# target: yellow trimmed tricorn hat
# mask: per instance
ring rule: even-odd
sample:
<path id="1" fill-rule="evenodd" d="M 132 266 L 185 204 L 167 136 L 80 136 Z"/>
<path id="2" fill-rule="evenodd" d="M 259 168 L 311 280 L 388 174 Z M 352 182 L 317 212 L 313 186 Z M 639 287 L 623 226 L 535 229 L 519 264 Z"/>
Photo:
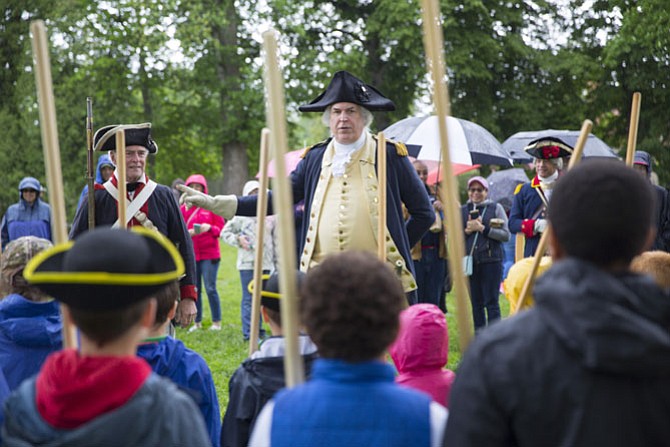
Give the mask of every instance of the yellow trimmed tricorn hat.
<path id="1" fill-rule="evenodd" d="M 303 112 L 318 112 L 323 111 L 329 106 L 336 103 L 345 102 L 357 104 L 365 108 L 370 111 L 391 111 L 395 110 L 395 104 L 375 88 L 352 75 L 346 71 L 337 71 L 326 90 L 308 104 L 300 106 L 299 110 Z"/>
<path id="2" fill-rule="evenodd" d="M 117 125 L 109 125 L 98 129 L 94 135 L 94 151 L 101 151 L 116 150 L 116 132 L 120 130 L 124 130 L 126 146 L 134 146 L 136 145 L 145 147 L 151 154 L 155 154 L 158 150 L 158 146 L 152 138 L 151 133 L 151 123 Z"/>
<path id="3" fill-rule="evenodd" d="M 279 276 L 278 272 L 273 272 L 275 273 L 262 275 L 261 305 L 278 312 L 280 311 L 280 303 L 282 296 L 280 292 L 279 281 Z M 296 287 L 298 291 L 305 277 L 305 273 L 300 271 L 296 271 Z M 253 280 L 248 283 L 248 291 L 253 294 Z"/>
<path id="4" fill-rule="evenodd" d="M 560 139 L 553 137 L 543 137 L 529 143 L 523 150 L 533 157 L 540 159 L 556 159 L 570 156 L 573 152 L 573 148 Z"/>
<path id="5" fill-rule="evenodd" d="M 184 263 L 176 247 L 160 233 L 139 226 L 129 230 L 100 227 L 83 234 L 74 240 L 59 244 L 36 255 L 23 270 L 26 280 L 49 295 L 73 308 L 85 310 L 105 310 L 120 309 L 149 297 L 169 283 L 181 277 L 185 270 Z"/>

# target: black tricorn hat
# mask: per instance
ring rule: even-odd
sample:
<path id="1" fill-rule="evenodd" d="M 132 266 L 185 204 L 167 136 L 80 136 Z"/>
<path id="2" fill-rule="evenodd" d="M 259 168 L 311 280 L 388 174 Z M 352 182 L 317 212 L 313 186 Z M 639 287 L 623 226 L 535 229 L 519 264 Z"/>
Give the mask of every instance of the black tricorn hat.
<path id="1" fill-rule="evenodd" d="M 391 111 L 395 110 L 395 104 L 375 88 L 365 83 L 346 71 L 338 71 L 334 76 L 326 90 L 308 104 L 300 106 L 299 110 L 303 112 L 318 112 L 323 111 L 329 106 L 336 103 L 344 102 L 355 103 L 365 108 L 370 111 Z"/>
<path id="2" fill-rule="evenodd" d="M 116 132 L 122 129 L 124 130 L 126 146 L 132 146 L 136 145 L 145 147 L 151 154 L 155 154 L 159 148 L 151 136 L 151 123 L 142 123 L 140 124 L 116 125 L 109 125 L 98 129 L 94 135 L 94 151 L 101 151 L 116 150 Z"/>
<path id="3" fill-rule="evenodd" d="M 280 303 L 282 296 L 280 293 L 279 280 L 279 272 L 275 272 L 271 274 L 264 274 L 262 277 L 261 304 L 263 306 L 278 312 L 280 311 Z M 298 291 L 305 277 L 305 273 L 300 271 L 296 271 L 296 286 Z M 248 289 L 250 293 L 253 293 L 253 279 L 248 285 Z"/>
<path id="4" fill-rule="evenodd" d="M 149 297 L 169 283 L 178 279 L 185 272 L 184 263 L 176 247 L 165 237 L 158 232 L 139 227 L 129 230 L 100 227 L 85 233 L 75 239 L 38 253 L 25 267 L 24 276 L 29 282 L 56 299 L 76 309 L 101 311 L 123 308 Z"/>
<path id="5" fill-rule="evenodd" d="M 529 155 L 539 159 L 556 159 L 570 156 L 573 152 L 573 148 L 558 138 L 554 137 L 543 137 L 529 143 L 524 149 Z"/>

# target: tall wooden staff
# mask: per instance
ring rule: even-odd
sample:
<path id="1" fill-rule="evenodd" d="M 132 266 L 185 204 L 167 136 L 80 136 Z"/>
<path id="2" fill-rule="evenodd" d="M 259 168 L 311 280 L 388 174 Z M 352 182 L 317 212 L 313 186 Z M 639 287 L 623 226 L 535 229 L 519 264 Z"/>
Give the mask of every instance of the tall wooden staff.
<path id="1" fill-rule="evenodd" d="M 86 127 L 87 149 L 87 186 L 88 190 L 87 194 L 88 214 L 88 229 L 91 230 L 95 227 L 95 204 L 94 193 L 95 171 L 95 166 L 93 140 L 93 124 L 92 101 L 92 97 L 87 97 L 86 100 L 87 104 Z"/>
<path id="2" fill-rule="evenodd" d="M 442 169 L 445 173 L 440 192 L 445 199 L 447 226 L 450 237 L 449 264 L 453 275 L 457 309 L 457 321 L 462 352 L 466 349 L 471 341 L 472 335 L 471 317 L 467 283 L 463 272 L 462 261 L 465 252 L 463 232 L 456 180 L 453 175 L 445 175 L 451 171 L 451 164 L 446 119 L 449 114 L 449 102 L 448 91 L 445 81 L 445 68 L 442 52 L 444 47 L 442 38 L 440 12 L 437 0 L 422 0 L 423 32 L 427 66 L 433 81 L 433 96 L 437 114 L 442 157 Z"/>
<path id="3" fill-rule="evenodd" d="M 387 185 L 387 163 L 386 140 L 383 133 L 379 131 L 378 136 L 377 160 L 378 194 L 378 245 L 378 257 L 382 262 L 386 262 L 386 230 L 387 216 L 386 212 L 387 194 L 386 183 Z"/>
<path id="4" fill-rule="evenodd" d="M 118 212 L 119 228 L 123 229 L 127 229 L 127 195 L 126 172 L 126 162 L 125 139 L 125 129 L 123 128 L 116 131 L 116 139 L 115 143 L 116 151 L 118 190 Z"/>
<path id="5" fill-rule="evenodd" d="M 276 32 L 272 29 L 263 33 L 265 60 L 265 70 L 269 125 L 271 138 L 271 147 L 276 169 L 276 176 L 274 180 L 273 203 L 278 219 L 280 254 L 279 278 L 282 297 L 281 319 L 286 345 L 284 364 L 287 388 L 294 387 L 304 381 L 303 365 L 298 348 L 298 307 L 295 279 L 296 260 L 293 206 L 291 186 L 287 177 L 284 156 L 287 151 L 287 137 L 283 85 L 279 67 L 277 52 Z"/>
<path id="6" fill-rule="evenodd" d="M 253 354 L 258 348 L 258 335 L 260 323 L 260 303 L 262 284 L 263 259 L 264 253 L 265 218 L 267 213 L 267 206 L 268 172 L 267 168 L 269 137 L 270 133 L 269 129 L 265 128 L 261 130 L 260 149 L 260 169 L 259 188 L 257 200 L 257 215 L 255 257 L 253 275 L 253 284 L 250 331 L 249 344 L 249 355 Z M 244 283 L 241 287 L 248 287 Z"/>
<path id="7" fill-rule="evenodd" d="M 635 92 L 632 97 L 631 114 L 627 147 L 626 158 L 626 166 L 632 167 L 635 155 L 640 111 L 641 99 L 641 92 Z"/>
<path id="8" fill-rule="evenodd" d="M 539 266 L 547 248 L 551 228 L 549 225 L 542 234 L 535 253 L 531 270 L 525 282 L 521 293 L 515 307 L 512 309 L 511 314 L 516 314 L 527 300 L 534 285 Z M 583 122 L 579 137 L 570 159 L 567 170 L 570 170 L 581 160 L 585 144 L 591 131 L 593 125 L 592 121 L 587 119 Z"/>
<path id="9" fill-rule="evenodd" d="M 41 19 L 31 22 L 30 28 L 33 37 L 32 43 L 38 95 L 40 124 L 47 180 L 49 191 L 52 214 L 52 233 L 56 244 L 67 242 L 67 236 L 61 164 L 55 107 L 45 24 Z M 63 330 L 63 348 L 73 348 L 77 347 L 76 329 L 71 320 L 62 314 Z"/>

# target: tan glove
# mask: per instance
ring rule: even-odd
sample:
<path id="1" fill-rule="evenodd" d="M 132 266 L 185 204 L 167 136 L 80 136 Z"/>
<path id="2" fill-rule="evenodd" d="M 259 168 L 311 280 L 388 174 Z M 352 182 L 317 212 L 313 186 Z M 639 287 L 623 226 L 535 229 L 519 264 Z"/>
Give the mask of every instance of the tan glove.
<path id="1" fill-rule="evenodd" d="M 234 216 L 237 209 L 237 197 L 234 195 L 218 195 L 213 197 L 183 185 L 177 185 L 178 189 L 186 194 L 184 198 L 184 204 L 195 206 L 209 210 L 221 216 L 227 220 L 232 218 Z"/>

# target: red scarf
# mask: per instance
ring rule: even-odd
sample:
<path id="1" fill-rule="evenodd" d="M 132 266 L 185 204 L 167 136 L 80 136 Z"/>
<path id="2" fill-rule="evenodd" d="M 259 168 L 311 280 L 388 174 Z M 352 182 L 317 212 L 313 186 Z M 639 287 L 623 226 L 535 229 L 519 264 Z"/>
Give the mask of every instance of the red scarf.
<path id="1" fill-rule="evenodd" d="M 95 357 L 81 356 L 74 348 L 54 353 L 47 358 L 37 378 L 36 385 L 36 396 L 37 409 L 46 422 L 58 429 L 74 429 L 95 418 L 123 406 L 141 387 L 153 371 L 146 361 L 135 356 L 119 357 Z"/>

